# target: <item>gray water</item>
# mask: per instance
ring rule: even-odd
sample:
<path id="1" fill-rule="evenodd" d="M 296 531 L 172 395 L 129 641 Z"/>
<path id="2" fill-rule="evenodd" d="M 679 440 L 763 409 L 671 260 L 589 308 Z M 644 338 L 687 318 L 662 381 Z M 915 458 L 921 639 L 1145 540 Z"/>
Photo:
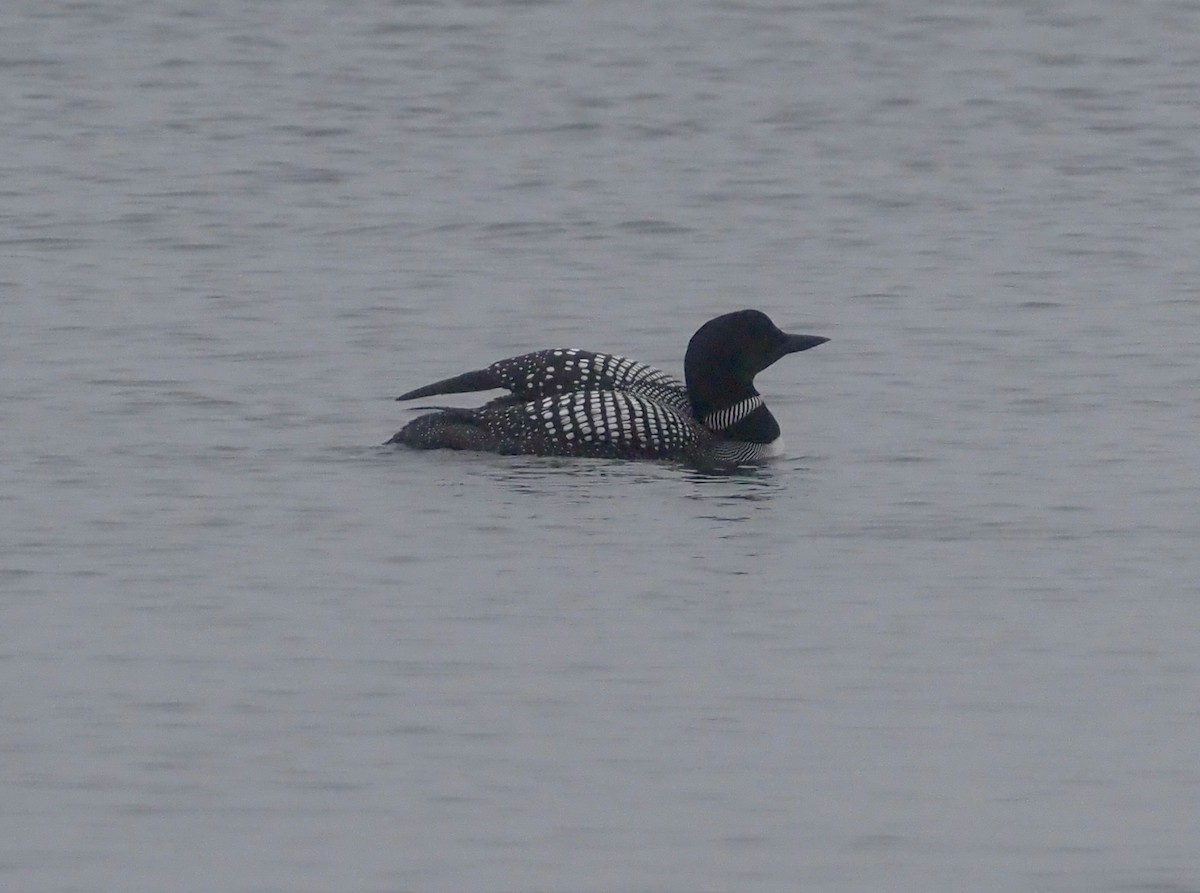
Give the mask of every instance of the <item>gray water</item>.
<path id="1" fill-rule="evenodd" d="M 0 888 L 17 891 L 1157 891 L 1200 891 L 1200 7 L 1193 3 L 683 2 L 15 2 L 0 10 L 0 346 L 3 485 L 0 489 Z M 789 457 L 766 469 L 713 479 L 670 465 L 411 452 L 378 446 L 411 417 L 394 394 L 529 349 L 564 345 L 619 352 L 680 372 L 686 339 L 706 318 L 748 305 L 831 343 L 780 362 L 758 379 L 789 443 Z"/>

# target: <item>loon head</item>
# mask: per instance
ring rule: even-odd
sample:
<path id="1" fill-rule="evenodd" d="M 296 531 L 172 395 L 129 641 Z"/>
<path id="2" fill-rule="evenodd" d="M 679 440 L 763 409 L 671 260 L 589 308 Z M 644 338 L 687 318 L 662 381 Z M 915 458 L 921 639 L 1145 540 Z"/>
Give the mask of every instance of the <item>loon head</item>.
<path id="1" fill-rule="evenodd" d="M 830 340 L 824 337 L 783 332 L 761 311 L 748 309 L 722 315 L 704 324 L 690 340 L 685 359 L 685 375 L 688 392 L 696 418 L 704 420 L 759 394 L 754 387 L 754 377 L 787 354 L 809 349 Z M 705 422 L 712 428 L 723 429 L 728 426 Z M 769 416 L 764 405 L 761 410 Z"/>

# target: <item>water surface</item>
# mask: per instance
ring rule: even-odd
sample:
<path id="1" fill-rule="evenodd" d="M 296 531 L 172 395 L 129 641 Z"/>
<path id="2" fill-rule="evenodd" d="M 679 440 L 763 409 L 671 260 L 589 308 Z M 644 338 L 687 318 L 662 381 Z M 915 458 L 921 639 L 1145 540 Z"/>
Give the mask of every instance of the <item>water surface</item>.
<path id="1" fill-rule="evenodd" d="M 0 618 L 0 879 L 9 890 L 450 891 L 1200 891 L 1200 661 L 1197 657 L 1200 502 L 1198 10 L 1191 4 L 698 3 L 421 3 L 157 4 L 8 4 L 0 14 L 2 314 Z M 411 417 L 392 395 L 509 355 L 552 345 L 616 351 L 680 372 L 687 338 L 708 317 L 749 305 L 832 342 L 773 366 L 758 381 L 789 442 L 789 458 L 760 471 L 713 479 L 668 465 L 407 452 L 377 446 Z"/>

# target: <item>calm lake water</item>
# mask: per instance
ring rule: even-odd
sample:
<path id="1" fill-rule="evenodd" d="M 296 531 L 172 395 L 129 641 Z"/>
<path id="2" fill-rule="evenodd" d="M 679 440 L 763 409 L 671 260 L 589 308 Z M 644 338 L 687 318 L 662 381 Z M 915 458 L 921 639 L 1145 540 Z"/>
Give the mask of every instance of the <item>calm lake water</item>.
<path id="1" fill-rule="evenodd" d="M 1200 891 L 1200 7 L 1193 3 L 696 2 L 16 2 L 0 10 L 0 370 L 0 679 L 0 886 L 7 890 L 697 893 L 724 891 Z M 669 465 L 414 452 L 378 446 L 412 416 L 393 395 L 524 350 L 565 345 L 624 353 L 679 373 L 688 337 L 708 317 L 748 305 L 831 343 L 777 363 L 758 383 L 784 430 L 790 456 L 767 469 L 712 479 Z"/>

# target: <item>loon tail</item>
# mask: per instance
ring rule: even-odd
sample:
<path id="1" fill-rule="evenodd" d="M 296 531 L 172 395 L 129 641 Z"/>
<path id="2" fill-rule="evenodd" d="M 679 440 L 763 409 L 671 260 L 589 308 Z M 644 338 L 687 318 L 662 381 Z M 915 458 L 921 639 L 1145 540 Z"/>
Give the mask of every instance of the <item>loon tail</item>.
<path id="1" fill-rule="evenodd" d="M 397 401 L 404 401 L 437 395 L 463 393 L 495 389 L 505 387 L 499 375 L 489 367 L 449 378 L 409 391 L 396 398 Z"/>
<path id="2" fill-rule="evenodd" d="M 386 444 L 403 444 L 416 449 L 430 449 L 443 448 L 459 450 L 503 452 L 513 452 L 494 432 L 489 430 L 485 420 L 477 410 L 447 407 L 418 417 L 407 424 L 389 440 Z"/>

